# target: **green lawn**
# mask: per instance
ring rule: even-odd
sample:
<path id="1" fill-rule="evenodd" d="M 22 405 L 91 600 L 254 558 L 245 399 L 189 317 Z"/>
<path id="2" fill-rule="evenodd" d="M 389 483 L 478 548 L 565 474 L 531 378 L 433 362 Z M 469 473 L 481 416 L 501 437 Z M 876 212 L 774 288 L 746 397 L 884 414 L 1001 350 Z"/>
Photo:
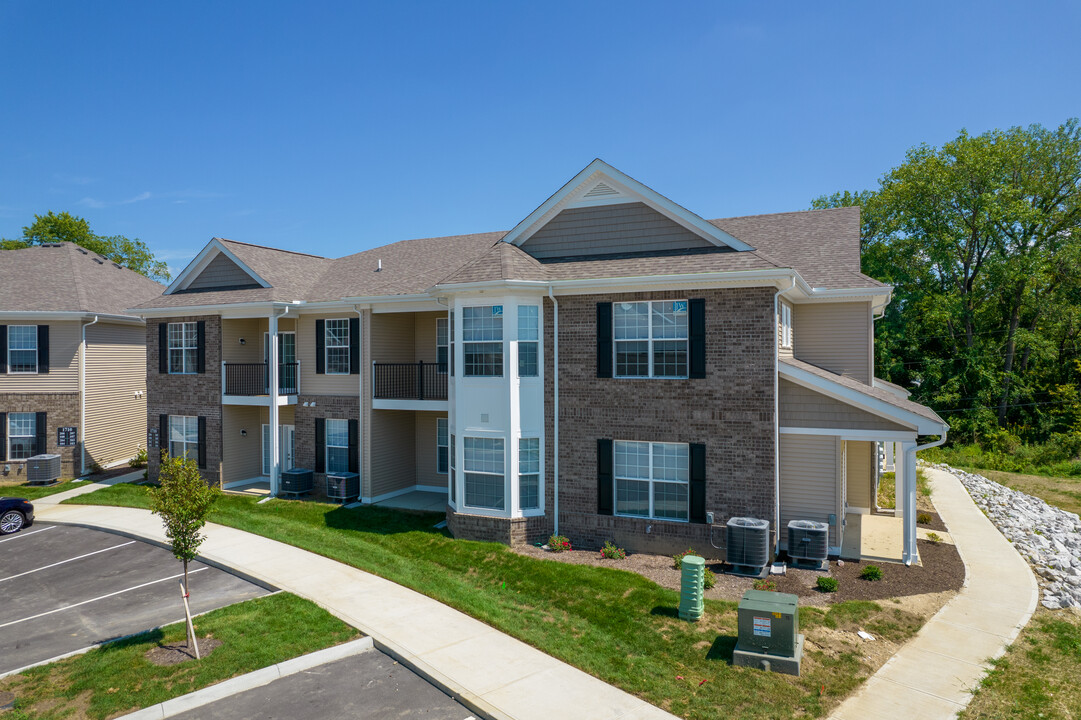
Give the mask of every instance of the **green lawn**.
<path id="1" fill-rule="evenodd" d="M 868 670 L 856 645 L 806 652 L 802 679 L 730 666 L 736 618 L 734 603 L 706 600 L 706 616 L 697 625 L 678 620 L 678 594 L 628 571 L 561 563 L 524 557 L 499 544 L 454 540 L 431 526 L 442 518 L 435 514 L 413 514 L 372 507 L 349 509 L 323 503 L 277 500 L 256 506 L 254 498 L 226 495 L 217 502 L 211 521 L 279 540 L 380 575 L 439 600 L 623 689 L 685 718 L 716 718 L 721 707 L 726 716 L 746 718 L 786 718 L 823 715 L 862 681 Z M 149 500 L 144 486 L 118 485 L 69 501 L 84 504 L 111 504 L 146 508 Z M 839 603 L 828 612 L 808 611 L 804 616 L 808 629 L 820 625 L 854 630 L 857 623 L 874 621 Z M 900 627 L 898 639 L 909 636 L 920 623 L 895 618 L 895 612 L 879 609 L 881 623 Z"/>
<path id="2" fill-rule="evenodd" d="M 896 489 L 895 472 L 882 472 L 880 476 L 878 490 L 877 504 L 879 508 L 888 509 L 895 509 L 896 502 L 895 493 Z M 917 488 L 918 496 L 930 498 L 931 494 L 931 487 L 928 478 L 922 469 L 917 469 Z"/>
<path id="3" fill-rule="evenodd" d="M 1068 511 L 1081 514 L 1081 477 L 1059 477 L 1040 475 L 1032 475 L 959 466 L 963 470 L 981 475 L 1010 488 L 1041 498 L 1050 504 Z"/>
<path id="4" fill-rule="evenodd" d="M 77 488 L 90 482 L 85 480 L 64 480 L 52 486 L 33 486 L 26 484 L 0 484 L 0 496 L 9 497 L 18 497 L 32 500 Z"/>
<path id="5" fill-rule="evenodd" d="M 14 692 L 17 708 L 2 716 L 7 720 L 78 718 L 101 719 L 147 707 L 248 672 L 359 637 L 359 632 L 309 601 L 285 592 L 225 607 L 194 619 L 198 636 L 210 635 L 223 643 L 200 661 L 191 660 L 171 666 L 157 666 L 144 658 L 147 651 L 159 645 L 186 642 L 183 622 L 106 645 L 92 651 L 0 680 L 0 691 Z"/>

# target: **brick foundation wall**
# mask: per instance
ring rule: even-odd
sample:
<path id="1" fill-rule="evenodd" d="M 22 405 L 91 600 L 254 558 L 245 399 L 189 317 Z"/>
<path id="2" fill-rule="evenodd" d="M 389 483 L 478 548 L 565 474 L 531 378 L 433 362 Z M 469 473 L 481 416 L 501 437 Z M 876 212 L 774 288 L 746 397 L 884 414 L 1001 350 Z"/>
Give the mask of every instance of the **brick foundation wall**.
<path id="1" fill-rule="evenodd" d="M 325 418 L 353 420 L 359 419 L 359 398 L 355 396 L 309 395 L 299 395 L 297 404 L 294 409 L 295 445 L 295 466 L 315 470 L 315 418 Z M 316 500 L 326 500 L 326 473 L 313 473 L 314 491 L 305 497 Z M 309 403 L 309 407 L 304 407 L 305 402 Z M 315 406 L 310 406 L 313 401 Z"/>
<path id="2" fill-rule="evenodd" d="M 500 543 L 513 546 L 532 544 L 537 541 L 546 541 L 551 533 L 549 518 L 542 516 L 523 518 L 502 518 L 477 515 L 456 511 L 448 505 L 446 510 L 448 529 L 454 538 Z"/>
<path id="3" fill-rule="evenodd" d="M 38 454 L 60 454 L 62 478 L 73 478 L 81 472 L 79 446 L 59 448 L 56 444 L 58 427 L 72 426 L 77 428 L 79 443 L 84 441 L 83 430 L 80 426 L 80 406 L 78 393 L 1 393 L 0 398 L 0 412 L 47 412 L 46 448 L 38 448 Z M 0 464 L 0 479 L 24 482 L 26 477 L 25 461 L 9 459 Z M 5 465 L 11 465 L 11 471 L 4 475 L 2 470 Z"/>
<path id="4" fill-rule="evenodd" d="M 221 394 L 222 332 L 221 319 L 216 316 L 179 316 L 158 320 L 148 320 L 146 328 L 147 360 L 147 429 L 158 428 L 160 414 L 198 416 L 206 418 L 206 468 L 201 470 L 202 477 L 212 484 L 220 484 L 222 459 L 222 425 Z M 205 321 L 205 373 L 185 375 L 158 373 L 159 324 L 173 322 Z M 156 479 L 160 468 L 160 449 L 149 448 L 148 453 L 148 471 L 150 479 Z M 167 438 L 160 438 L 161 447 L 167 447 Z"/>

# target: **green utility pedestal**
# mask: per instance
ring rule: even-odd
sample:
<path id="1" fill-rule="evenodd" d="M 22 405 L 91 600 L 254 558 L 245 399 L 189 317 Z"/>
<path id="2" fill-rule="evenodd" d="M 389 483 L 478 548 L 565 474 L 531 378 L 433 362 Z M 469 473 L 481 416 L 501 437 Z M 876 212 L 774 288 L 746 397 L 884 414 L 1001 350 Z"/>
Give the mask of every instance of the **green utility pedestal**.
<path id="1" fill-rule="evenodd" d="M 681 566 L 681 589 L 679 609 L 679 617 L 684 620 L 694 622 L 700 619 L 704 611 L 704 604 L 703 597 L 705 560 L 701 557 L 689 555 L 683 558 Z"/>

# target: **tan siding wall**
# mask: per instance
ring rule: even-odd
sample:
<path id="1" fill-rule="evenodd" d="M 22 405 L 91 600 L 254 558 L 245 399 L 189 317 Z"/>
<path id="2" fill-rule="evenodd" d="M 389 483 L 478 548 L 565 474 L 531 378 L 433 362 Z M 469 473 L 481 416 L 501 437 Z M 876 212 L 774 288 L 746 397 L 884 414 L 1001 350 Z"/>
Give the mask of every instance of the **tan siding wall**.
<path id="1" fill-rule="evenodd" d="M 296 322 L 297 357 L 301 365 L 301 376 L 300 391 L 306 395 L 344 395 L 357 396 L 359 384 L 359 376 L 347 374 L 339 375 L 316 374 L 316 338 L 315 331 L 317 319 L 344 318 L 356 318 L 356 313 L 335 313 L 327 315 L 301 315 Z M 363 362 L 360 370 L 364 371 Z"/>
<path id="2" fill-rule="evenodd" d="M 401 363 L 415 362 L 414 346 L 416 335 L 415 313 L 381 313 L 372 315 L 371 341 L 372 362 Z M 434 348 L 434 322 L 432 322 L 432 343 Z"/>
<path id="3" fill-rule="evenodd" d="M 145 448 L 147 419 L 145 327 L 99 323 L 86 328 L 87 344 L 86 371 L 85 380 L 86 426 L 83 436 L 86 448 L 88 468 L 93 462 L 102 465 L 131 458 L 140 446 Z"/>
<path id="4" fill-rule="evenodd" d="M 7 325 L 20 325 L 49 324 L 49 335 L 50 353 L 48 374 L 0 374 L 0 392 L 35 393 L 79 392 L 78 370 L 79 360 L 79 346 L 81 342 L 81 322 L 62 322 L 42 323 L 20 322 Z"/>
<path id="5" fill-rule="evenodd" d="M 827 436 L 795 436 L 782 434 L 779 441 L 780 463 L 780 486 L 781 540 L 787 545 L 787 525 L 789 521 L 799 519 L 828 522 L 831 514 L 839 516 L 840 495 L 839 457 L 839 439 Z M 836 525 L 830 528 L 829 541 L 830 546 L 840 545 Z"/>
<path id="6" fill-rule="evenodd" d="M 846 457 L 846 489 L 847 495 L 846 504 L 851 507 L 872 508 L 871 498 L 874 476 L 872 459 L 874 455 L 875 443 L 867 441 L 847 441 L 845 453 Z"/>
<path id="7" fill-rule="evenodd" d="M 870 413 L 851 406 L 787 380 L 781 378 L 779 390 L 780 412 L 780 426 L 785 427 L 911 431 L 911 429 L 884 419 Z"/>
<path id="8" fill-rule="evenodd" d="M 416 430 L 413 411 L 374 410 L 371 414 L 371 444 L 374 451 L 371 461 L 372 497 L 413 486 L 416 481 Z"/>
<path id="9" fill-rule="evenodd" d="M 427 313 L 416 313 L 414 317 L 415 330 L 414 349 L 414 360 L 418 362 L 422 361 L 426 363 L 430 362 L 434 363 L 438 361 L 437 348 L 437 335 L 436 330 L 438 318 L 447 319 L 447 313 L 439 312 L 429 312 Z"/>
<path id="10" fill-rule="evenodd" d="M 261 411 L 265 413 L 267 409 L 251 406 L 223 406 L 222 430 L 223 436 L 222 482 L 226 483 L 255 477 L 261 475 Z M 247 436 L 241 436 L 241 429 L 247 430 Z"/>
<path id="11" fill-rule="evenodd" d="M 258 286 L 255 280 L 225 255 L 219 253 L 188 286 L 189 289 L 199 289 L 223 287 Z"/>
<path id="12" fill-rule="evenodd" d="M 443 413 L 415 412 L 416 436 L 415 444 L 416 452 L 416 484 L 421 485 L 446 488 L 449 482 L 449 476 L 445 473 L 441 474 L 437 472 L 437 419 L 447 417 Z"/>
<path id="13" fill-rule="evenodd" d="M 251 319 L 222 319 L 222 352 L 224 361 L 230 363 L 259 363 L 263 362 L 262 351 L 262 337 L 266 324 L 266 320 L 255 318 Z M 238 342 L 242 337 L 245 341 L 244 346 Z"/>
<path id="14" fill-rule="evenodd" d="M 716 247 L 713 244 L 642 203 L 626 203 L 612 205 L 567 209 L 557 215 L 522 245 L 522 249 L 536 258 L 569 257 L 567 256 Z"/>
<path id="15" fill-rule="evenodd" d="M 802 304 L 794 306 L 794 351 L 797 358 L 835 372 L 848 375 L 865 383 L 870 383 L 872 374 L 871 359 L 873 332 L 870 316 L 870 304 L 865 302 Z"/>

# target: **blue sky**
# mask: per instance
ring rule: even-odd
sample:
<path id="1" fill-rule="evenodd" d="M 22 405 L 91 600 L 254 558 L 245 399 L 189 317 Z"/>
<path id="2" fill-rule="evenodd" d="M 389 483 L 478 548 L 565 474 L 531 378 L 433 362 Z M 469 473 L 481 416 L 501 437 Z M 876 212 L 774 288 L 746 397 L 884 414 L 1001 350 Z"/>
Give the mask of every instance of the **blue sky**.
<path id="1" fill-rule="evenodd" d="M 178 270 L 214 235 L 335 257 L 401 239 L 509 229 L 595 157 L 603 159 L 706 218 L 805 209 L 814 196 L 842 189 L 868 189 L 916 143 L 942 144 L 964 127 L 972 132 L 1035 123 L 1053 126 L 1081 113 L 1081 80 L 1075 48 L 1081 5 L 1075 2 L 1013 3 L 699 3 L 502 3 L 58 2 L 7 0 L 0 4 L 0 237 L 17 237 L 35 214 L 65 210 L 87 218 L 95 232 L 140 238 Z"/>

